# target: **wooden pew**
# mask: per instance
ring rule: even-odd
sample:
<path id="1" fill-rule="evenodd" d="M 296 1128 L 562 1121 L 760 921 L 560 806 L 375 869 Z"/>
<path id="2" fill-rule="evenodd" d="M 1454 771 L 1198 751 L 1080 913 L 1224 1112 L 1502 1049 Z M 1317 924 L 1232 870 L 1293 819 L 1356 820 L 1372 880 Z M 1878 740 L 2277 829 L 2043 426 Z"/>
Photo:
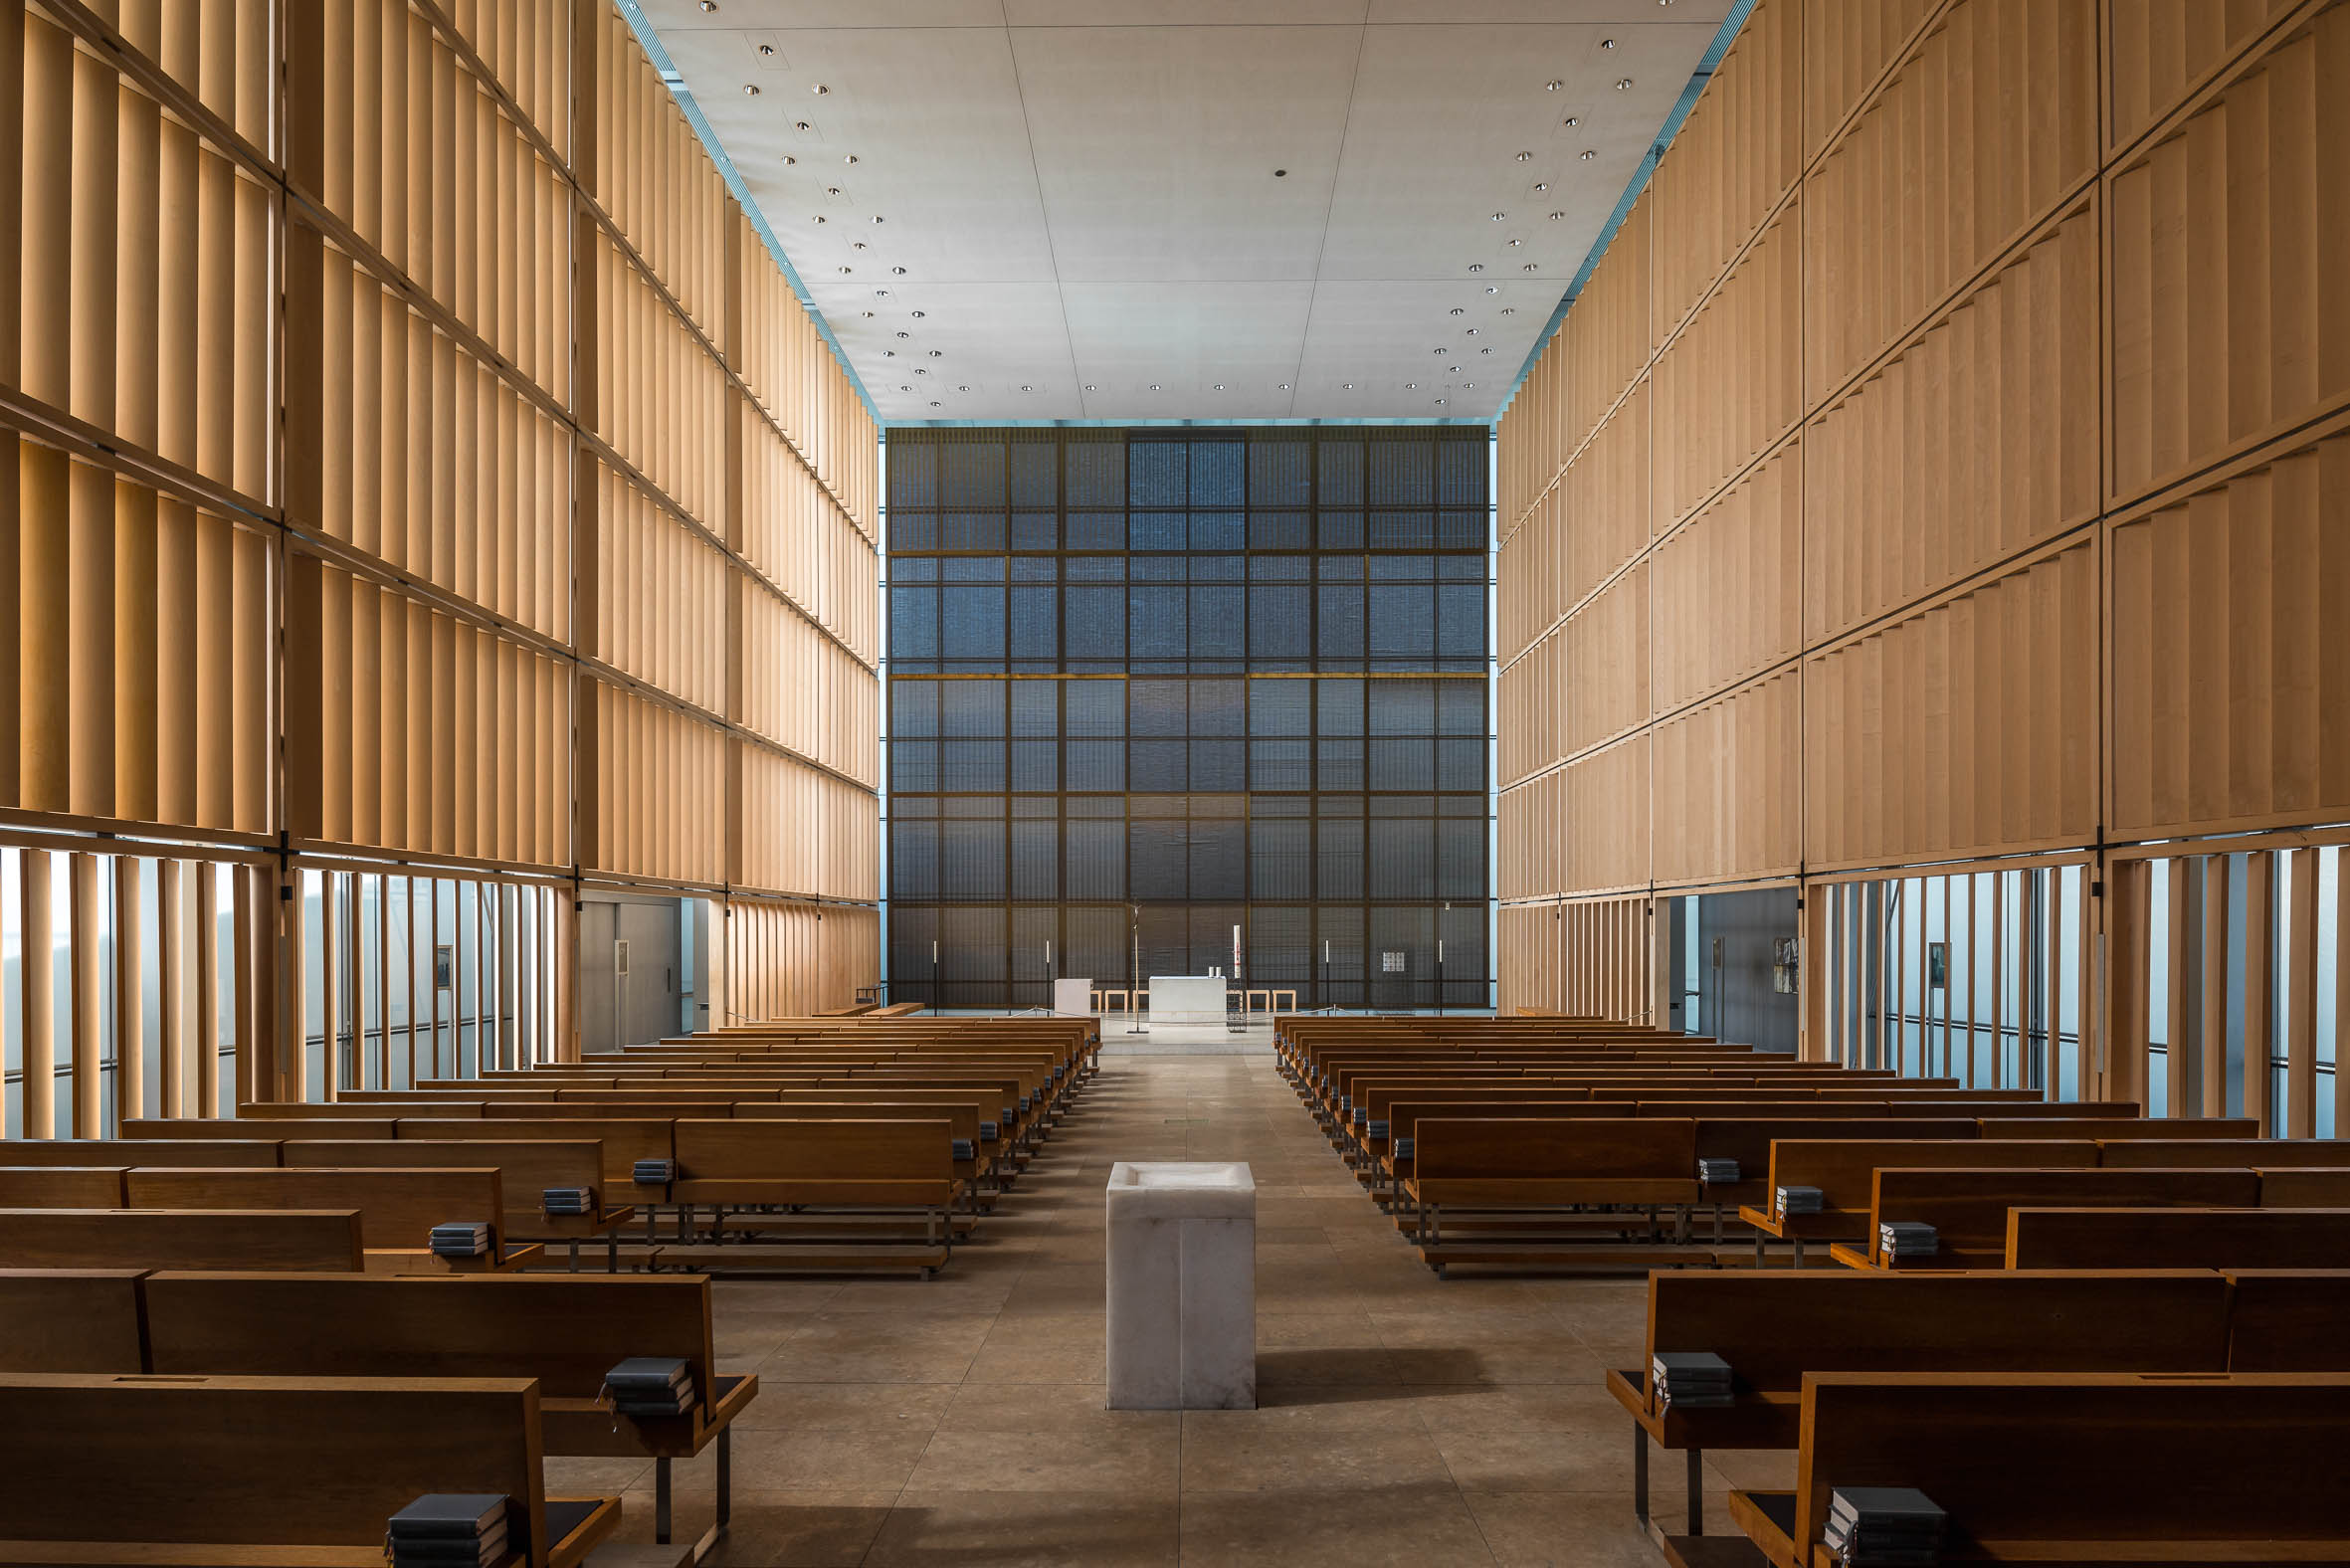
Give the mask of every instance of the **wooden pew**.
<path id="1" fill-rule="evenodd" d="M 136 1269 L 62 1270 L 0 1267 L 0 1373 L 39 1372 L 98 1372 L 142 1369 L 140 1282 L 143 1271 Z"/>
<path id="2" fill-rule="evenodd" d="M 361 1270 L 364 1258 L 359 1217 L 355 1210 L 0 1210 L 0 1257 L 19 1267 L 50 1269 L 179 1268 L 324 1272 Z"/>
<path id="3" fill-rule="evenodd" d="M 1443 1278 L 1449 1263 L 1523 1263 L 1549 1255 L 1561 1261 L 1591 1263 L 1656 1261 L 1649 1254 L 1608 1256 L 1586 1247 L 1581 1255 L 1540 1246 L 1540 1236 L 1521 1233 L 1503 1242 L 1473 1239 L 1449 1246 L 1444 1239 L 1444 1210 L 1469 1211 L 1472 1239 L 1478 1222 L 1474 1217 L 1598 1204 L 1649 1209 L 1652 1233 L 1657 1206 L 1681 1209 L 1680 1228 L 1685 1233 L 1686 1209 L 1696 1198 L 1693 1121 L 1670 1118 L 1581 1118 L 1570 1120 L 1471 1120 L 1426 1115 L 1415 1122 L 1414 1175 L 1402 1185 L 1405 1197 L 1418 1210 L 1415 1236 L 1423 1259 Z"/>
<path id="4" fill-rule="evenodd" d="M 1784 1568 L 1815 1568 L 1834 1487 L 1908 1486 L 1920 1489 L 1949 1515 L 1945 1562 L 2119 1564 L 2155 1561 L 2271 1565 L 2350 1561 L 2350 1512 L 2342 1507 L 2341 1455 L 2350 1444 L 2350 1375 L 2220 1374 L 1812 1373 L 1805 1382 L 1797 1491 L 1732 1491 L 1730 1509 L 1763 1560 Z M 1674 1561 L 1729 1562 L 1708 1542 L 1666 1541 Z"/>
<path id="5" fill-rule="evenodd" d="M 758 1391 L 755 1376 L 719 1373 L 714 1343 L 710 1283 L 706 1276 L 443 1275 L 401 1277 L 161 1272 L 145 1280 L 148 1369 L 152 1372 L 393 1378 L 503 1377 L 537 1380 L 546 1453 L 568 1457 L 653 1457 L 656 1462 L 656 1541 L 672 1538 L 672 1464 L 716 1446 L 716 1522 L 694 1549 L 697 1558 L 724 1533 L 730 1510 L 730 1427 Z M 631 1356 L 682 1360 L 691 1371 L 696 1403 L 679 1418 L 617 1416 L 603 1390 L 606 1372 Z"/>
<path id="6" fill-rule="evenodd" d="M 2087 1138 L 2101 1141 L 2150 1139 L 2243 1140 L 2258 1137 L 2258 1124 L 2251 1118 L 2234 1117 L 2178 1118 L 2126 1118 L 2049 1115 L 2012 1118 L 2003 1107 L 1997 1116 L 1984 1116 L 1979 1135 L 1986 1138 L 2042 1137 Z M 2057 1101 L 2057 1109 L 2069 1110 L 2073 1107 Z"/>
<path id="7" fill-rule="evenodd" d="M 1696 1124 L 1696 1155 L 1699 1160 L 1728 1159 L 1736 1161 L 1741 1177 L 1736 1183 L 1701 1183 L 1700 1202 L 1714 1208 L 1715 1242 L 1720 1242 L 1722 1209 L 1768 1208 L 1772 1201 L 1770 1178 L 1772 1144 L 1779 1141 L 1939 1139 L 1964 1140 L 1973 1136 L 1973 1121 L 1939 1106 L 1880 1111 L 1871 1105 L 1868 1114 L 1838 1115 L 1830 1105 L 1801 1103 L 1784 1113 L 1744 1108 L 1680 1107 Z M 1667 1108 L 1643 1101 L 1643 1114 Z M 1943 1110 L 1939 1115 L 1923 1114 L 1926 1109 Z"/>
<path id="8" fill-rule="evenodd" d="M 1608 1371 L 1604 1386 L 1635 1421 L 1635 1514 L 1648 1522 L 1649 1445 L 1686 1453 L 1688 1519 L 1702 1522 L 1701 1453 L 1707 1449 L 1793 1450 L 1800 1441 L 1803 1382 L 1807 1373 L 1837 1371 L 2225 1371 L 2230 1352 L 2228 1281 L 2212 1273 L 1888 1274 L 1833 1272 L 1736 1271 L 1651 1274 L 1646 1347 L 1641 1367 Z M 1719 1354 L 1733 1369 L 1735 1403 L 1726 1407 L 1671 1406 L 1657 1399 L 1648 1370 L 1657 1352 L 1700 1352 Z"/>
<path id="9" fill-rule="evenodd" d="M 57 1165 L 71 1166 L 209 1165 L 248 1167 L 280 1164 L 279 1139 L 247 1137 L 234 1139 L 191 1138 L 177 1139 L 130 1137 L 115 1139 L 13 1139 L 0 1146 L 0 1164 L 12 1166 Z"/>
<path id="10" fill-rule="evenodd" d="M 390 1139 L 394 1129 L 388 1113 L 377 1107 L 371 1116 L 341 1115 L 262 1115 L 263 1107 L 250 1105 L 239 1119 L 198 1118 L 127 1118 L 121 1124 L 124 1139 L 219 1140 L 351 1138 L 356 1139 Z M 328 1107 L 308 1105 L 273 1107 L 285 1111 L 322 1112 Z"/>
<path id="11" fill-rule="evenodd" d="M 2306 1140 L 2210 1138 L 2108 1140 L 2100 1133 L 2100 1164 L 2108 1166 L 2149 1165 L 2176 1168 L 2204 1165 L 2264 1168 L 2299 1166 L 2326 1167 L 2350 1166 L 2350 1144 L 2339 1140 Z"/>
<path id="12" fill-rule="evenodd" d="M 1831 1256 L 1851 1269 L 1997 1269 L 2003 1267 L 2010 1208 L 2064 1205 L 2124 1208 L 2156 1207 L 2256 1207 L 2261 1183 L 2252 1170 L 2121 1168 L 2037 1169 L 1903 1168 L 1879 1167 L 1874 1173 L 1870 1217 L 1863 1243 L 1833 1245 Z M 1893 1259 L 1881 1251 L 1879 1227 L 1886 1222 L 1924 1222 L 1936 1227 L 1941 1250 L 1931 1258 Z"/>
<path id="13" fill-rule="evenodd" d="M 2219 1270 L 2259 1269 L 2331 1269 L 2350 1256 L 2350 1209 L 2224 1208 L 2096 1209 L 2044 1207 L 2011 1209 L 2004 1261 L 2010 1269 L 2205 1268 Z"/>
<path id="14" fill-rule="evenodd" d="M 2272 1208 L 2350 1208 L 2350 1148 L 2346 1148 L 2339 1157 L 2345 1160 L 2345 1166 L 2325 1168 L 2258 1168 L 2256 1172 L 2260 1179 L 2260 1206 Z"/>
<path id="15" fill-rule="evenodd" d="M 381 1568 L 387 1519 L 425 1493 L 490 1493 L 511 1498 L 526 1548 L 500 1561 L 549 1568 L 581 1565 L 621 1519 L 618 1497 L 550 1498 L 543 1487 L 538 1390 L 522 1379 L 396 1380 L 16 1374 L 0 1378 L 0 1561 L 116 1564 L 301 1564 L 324 1568 Z"/>
<path id="16" fill-rule="evenodd" d="M 2097 1164 L 2098 1145 L 2086 1140 L 2008 1139 L 1780 1139 L 1773 1143 L 1766 1204 L 1741 1206 L 1738 1216 L 1756 1230 L 1755 1262 L 1763 1263 L 1765 1238 L 1793 1242 L 1795 1267 L 1803 1267 L 1806 1243 L 1846 1241 L 1867 1236 L 1875 1170 L 1878 1166 L 2011 1168 L 2030 1167 L 2088 1167 Z M 1782 1216 L 1775 1212 L 1775 1190 L 1787 1186 L 1813 1186 L 1822 1190 L 1822 1213 Z"/>
<path id="17" fill-rule="evenodd" d="M 600 1238 L 606 1243 L 610 1272 L 617 1273 L 617 1228 L 634 1217 L 632 1206 L 605 1204 L 605 1158 L 599 1141 L 566 1134 L 556 1122 L 533 1138 L 430 1140 L 406 1137 L 383 1141 L 288 1141 L 282 1152 L 287 1167 L 381 1168 L 462 1168 L 492 1165 L 499 1171 L 499 1190 L 504 1207 L 498 1218 L 500 1239 L 567 1242 L 570 1272 L 577 1273 L 579 1241 Z M 587 1187 L 594 1193 L 594 1213 L 578 1216 L 548 1214 L 543 1195 L 553 1188 Z"/>
<path id="18" fill-rule="evenodd" d="M 876 1267 L 913 1270 L 928 1279 L 951 1254 L 950 1216 L 963 1188 L 953 1172 L 952 1123 L 943 1116 L 929 1120 L 680 1120 L 675 1129 L 679 1175 L 672 1192 L 690 1225 L 697 1205 L 714 1207 L 711 1236 L 722 1238 L 729 1223 L 741 1231 L 819 1233 L 827 1240 L 867 1242 L 854 1250 L 817 1251 L 805 1241 L 773 1258 L 744 1258 L 743 1263 L 832 1271 Z M 876 1233 L 871 1214 L 918 1216 L 921 1240 L 913 1246 L 870 1245 L 904 1240 L 885 1230 Z M 743 1214 L 752 1206 L 818 1211 L 810 1215 Z M 851 1216 L 852 1224 L 833 1223 L 825 1214 Z"/>
<path id="19" fill-rule="evenodd" d="M 123 1206 L 123 1180 L 126 1167 L 0 1166 L 0 1208 L 19 1209 L 46 1208 L 73 1209 L 114 1208 Z"/>
<path id="20" fill-rule="evenodd" d="M 2225 1275 L 2231 1286 L 2229 1369 L 2240 1372 L 2350 1371 L 2350 1335 L 2342 1331 L 2350 1319 L 2350 1268 L 2314 1271 L 2266 1270 L 2228 1270 Z"/>
<path id="21" fill-rule="evenodd" d="M 345 1209 L 359 1212 L 367 1271 L 397 1273 L 513 1269 L 539 1260 L 544 1250 L 536 1245 L 514 1246 L 496 1233 L 503 1211 L 495 1168 L 405 1169 L 327 1168 L 227 1169 L 137 1168 L 126 1177 L 126 1202 L 132 1209 Z M 471 1261 L 443 1260 L 429 1251 L 430 1232 L 439 1223 L 485 1220 L 492 1226 L 492 1250 L 487 1258 Z"/>

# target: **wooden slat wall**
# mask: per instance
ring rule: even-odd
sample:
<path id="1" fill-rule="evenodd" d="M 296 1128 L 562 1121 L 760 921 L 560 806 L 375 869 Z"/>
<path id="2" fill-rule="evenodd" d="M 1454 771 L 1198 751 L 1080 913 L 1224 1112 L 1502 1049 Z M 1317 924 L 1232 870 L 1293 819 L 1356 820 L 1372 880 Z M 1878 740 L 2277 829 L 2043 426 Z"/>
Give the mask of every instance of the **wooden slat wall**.
<path id="1" fill-rule="evenodd" d="M 21 1004 L 70 1022 L 128 976 L 96 968 L 105 950 L 161 968 L 165 1019 L 121 1042 L 177 1071 L 124 1089 L 209 1113 L 240 1098 L 391 1070 L 355 1056 L 315 1082 L 294 1036 L 304 1012 L 302 946 L 281 888 L 379 886 L 368 859 L 389 854 L 488 885 L 491 975 L 538 974 L 524 941 L 558 966 L 498 1037 L 571 1050 L 572 926 L 549 889 L 584 878 L 725 891 L 738 866 L 760 893 L 870 903 L 878 898 L 878 434 L 857 392 L 609 0 L 220 0 L 200 6 L 0 4 L 0 595 L 15 631 L 0 647 L 0 834 L 48 879 L 80 899 L 55 924 L 73 986 Z M 763 948 L 796 1009 L 845 1001 L 879 962 L 851 907 L 827 944 Z M 372 937 L 334 927 L 323 972 L 379 1056 L 388 970 L 347 968 Z M 185 841 L 151 873 L 49 858 L 125 827 Z M 63 1128 L 94 1104 L 59 1025 Z M 136 898 L 147 914 L 107 950 L 91 911 Z M 238 1047 L 228 1090 L 199 1075 L 227 1020 Z M 234 901 L 227 939 L 198 912 Z"/>
<path id="2" fill-rule="evenodd" d="M 1500 423 L 1501 896 L 1534 909 L 1618 891 L 1639 843 L 1649 884 L 1678 889 L 2338 821 L 2350 813 L 2350 754 L 2329 719 L 2350 692 L 2350 662 L 2323 620 L 2350 584 L 2339 539 L 2350 490 L 2350 309 L 2324 281 L 2350 272 L 2350 162 L 2325 154 L 2350 134 L 2350 5 L 2337 0 L 1761 0 Z M 1628 962 L 1604 930 L 1569 924 L 1557 963 L 1503 941 L 1503 996 L 1556 1001 L 1583 961 Z M 2144 937 L 2144 912 L 2105 914 L 2101 859 L 2063 919 Z M 2125 1023 L 2145 1006 L 2109 983 L 2090 1002 Z M 1627 735 L 1616 720 L 1634 704 L 1648 721 Z M 1651 781 L 1634 791 L 1636 745 Z"/>

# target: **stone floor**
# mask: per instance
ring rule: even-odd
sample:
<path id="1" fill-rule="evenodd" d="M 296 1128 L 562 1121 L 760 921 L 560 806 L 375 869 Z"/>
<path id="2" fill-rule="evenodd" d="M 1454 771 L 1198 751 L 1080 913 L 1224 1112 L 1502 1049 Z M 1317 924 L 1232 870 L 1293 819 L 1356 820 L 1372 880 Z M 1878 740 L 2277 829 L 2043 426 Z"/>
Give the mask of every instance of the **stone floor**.
<path id="1" fill-rule="evenodd" d="M 1642 1345 L 1645 1287 L 1631 1278 L 1434 1278 L 1364 1196 L 1266 1056 L 1113 1057 L 1003 1209 L 935 1281 L 721 1281 L 716 1287 L 717 1346 L 728 1370 L 757 1371 L 762 1388 L 735 1428 L 732 1534 L 709 1559 L 716 1564 L 895 1565 L 1380 1564 L 1624 1565 L 1653 1568 L 1663 1560 L 1630 1512 L 1631 1425 L 1600 1387 L 1603 1367 L 1636 1365 Z M 1117 1414 L 1103 1410 L 1101 1188 L 1115 1159 L 1248 1160 L 1259 1188 L 1259 1411 Z M 653 1501 L 650 1464 L 550 1460 L 550 1489 L 623 1491 L 630 1536 L 649 1539 Z M 1792 1484 L 1792 1467 L 1726 1454 L 1706 1464 L 1708 1526 L 1723 1531 L 1727 1484 Z M 677 1472 L 681 1538 L 709 1522 L 708 1457 Z M 1678 1530 L 1679 1457 L 1656 1457 L 1658 1522 Z"/>

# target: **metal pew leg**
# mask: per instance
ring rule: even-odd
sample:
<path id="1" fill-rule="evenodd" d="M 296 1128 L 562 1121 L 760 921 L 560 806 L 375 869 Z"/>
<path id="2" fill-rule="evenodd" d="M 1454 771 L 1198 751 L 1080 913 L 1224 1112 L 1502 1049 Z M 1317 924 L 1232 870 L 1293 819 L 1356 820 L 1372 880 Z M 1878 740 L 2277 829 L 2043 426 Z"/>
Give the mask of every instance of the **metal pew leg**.
<path id="1" fill-rule="evenodd" d="M 1699 1537 L 1703 1534 L 1702 1458 L 1700 1449 L 1692 1448 L 1686 1451 L 1686 1534 Z"/>
<path id="2" fill-rule="evenodd" d="M 655 1537 L 657 1544 L 666 1545 L 671 1544 L 672 1526 L 672 1462 L 668 1456 L 657 1457 L 656 1468 Z"/>
<path id="3" fill-rule="evenodd" d="M 1645 1528 L 1650 1522 L 1649 1495 L 1649 1466 L 1650 1462 L 1648 1434 L 1636 1420 L 1632 1428 L 1635 1452 L 1633 1458 L 1634 1501 L 1637 1521 Z"/>
<path id="4" fill-rule="evenodd" d="M 619 1273 L 618 1260 L 618 1236 L 617 1227 L 606 1230 L 608 1273 L 615 1274 Z"/>
<path id="5" fill-rule="evenodd" d="M 579 1273 L 579 1244 L 577 1238 L 572 1238 L 568 1242 L 567 1272 L 574 1274 Z"/>
<path id="6" fill-rule="evenodd" d="M 720 1429 L 717 1438 L 715 1460 L 715 1520 L 703 1533 L 694 1544 L 692 1559 L 698 1565 L 728 1533 L 730 1514 L 730 1427 Z M 665 1536 L 658 1544 L 669 1544 Z"/>

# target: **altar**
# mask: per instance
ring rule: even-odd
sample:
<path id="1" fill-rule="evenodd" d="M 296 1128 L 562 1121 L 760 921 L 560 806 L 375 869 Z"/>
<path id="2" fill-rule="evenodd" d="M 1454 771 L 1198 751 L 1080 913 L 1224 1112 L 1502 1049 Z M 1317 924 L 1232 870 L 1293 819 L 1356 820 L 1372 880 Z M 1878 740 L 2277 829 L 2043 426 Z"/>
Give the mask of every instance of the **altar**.
<path id="1" fill-rule="evenodd" d="M 1149 981 L 1149 1017 L 1151 1024 L 1223 1024 L 1227 1017 L 1228 979 L 1218 976 L 1152 976 Z"/>

